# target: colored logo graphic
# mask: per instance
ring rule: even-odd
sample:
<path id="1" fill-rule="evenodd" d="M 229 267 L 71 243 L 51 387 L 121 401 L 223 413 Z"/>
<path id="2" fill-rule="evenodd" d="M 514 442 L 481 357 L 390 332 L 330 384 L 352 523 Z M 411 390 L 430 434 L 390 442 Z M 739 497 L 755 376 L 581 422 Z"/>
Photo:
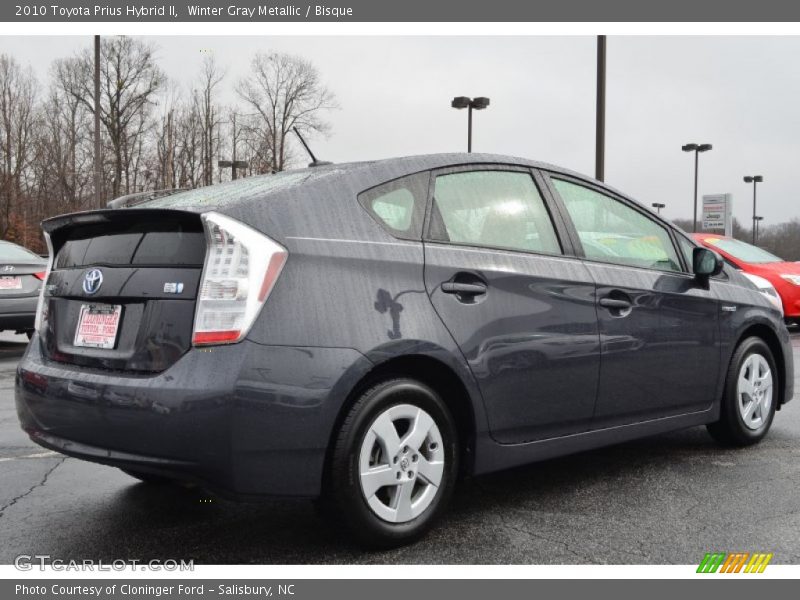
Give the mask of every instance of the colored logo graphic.
<path id="1" fill-rule="evenodd" d="M 773 553 L 706 553 L 703 559 L 697 569 L 696 573 L 763 573 L 773 556 Z"/>

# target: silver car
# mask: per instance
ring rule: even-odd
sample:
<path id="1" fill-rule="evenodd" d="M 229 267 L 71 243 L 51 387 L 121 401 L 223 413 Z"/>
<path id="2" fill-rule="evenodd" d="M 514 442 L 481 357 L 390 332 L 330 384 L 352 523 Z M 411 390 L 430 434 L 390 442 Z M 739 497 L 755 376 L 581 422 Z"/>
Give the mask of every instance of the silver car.
<path id="1" fill-rule="evenodd" d="M 30 337 L 34 328 L 34 321 L 41 284 L 46 272 L 47 260 L 19 245 L 6 241 L 0 241 L 0 330 L 12 330 L 18 333 L 27 333 Z"/>

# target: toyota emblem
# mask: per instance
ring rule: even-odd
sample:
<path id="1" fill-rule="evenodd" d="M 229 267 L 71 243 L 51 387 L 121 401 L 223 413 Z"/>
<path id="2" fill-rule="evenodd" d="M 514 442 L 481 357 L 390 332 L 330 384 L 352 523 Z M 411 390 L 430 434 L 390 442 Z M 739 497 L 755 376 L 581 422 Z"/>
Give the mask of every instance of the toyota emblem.
<path id="1" fill-rule="evenodd" d="M 98 269 L 92 269 L 85 274 L 82 287 L 84 292 L 88 295 L 92 295 L 98 292 L 103 282 L 103 273 Z"/>

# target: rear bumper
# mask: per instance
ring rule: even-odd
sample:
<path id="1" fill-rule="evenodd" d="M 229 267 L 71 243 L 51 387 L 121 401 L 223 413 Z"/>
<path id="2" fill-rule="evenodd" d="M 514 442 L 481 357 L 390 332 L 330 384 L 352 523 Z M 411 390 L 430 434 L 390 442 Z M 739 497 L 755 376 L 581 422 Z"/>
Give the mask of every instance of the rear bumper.
<path id="1" fill-rule="evenodd" d="M 0 330 L 31 330 L 34 328 L 35 316 L 38 300 L 38 295 L 26 297 L 16 298 L 4 298 L 0 299 Z"/>
<path id="2" fill-rule="evenodd" d="M 263 346 L 247 341 L 233 345 L 191 350 L 166 371 L 152 376 L 138 376 L 75 367 L 44 359 L 36 335 L 16 371 L 16 406 L 21 425 L 33 441 L 45 447 L 89 461 L 195 481 L 220 494 L 244 499 L 263 496 L 317 496 L 320 491 L 324 459 L 334 422 L 351 386 L 370 368 L 371 363 L 355 350 Z"/>

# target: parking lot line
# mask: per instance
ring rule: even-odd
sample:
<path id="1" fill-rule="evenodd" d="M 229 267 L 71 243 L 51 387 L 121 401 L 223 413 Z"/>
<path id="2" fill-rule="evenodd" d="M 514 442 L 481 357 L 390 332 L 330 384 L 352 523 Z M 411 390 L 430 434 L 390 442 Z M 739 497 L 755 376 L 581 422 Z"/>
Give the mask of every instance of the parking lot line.
<path id="1" fill-rule="evenodd" d="M 4 462 L 25 459 L 50 458 L 60 456 L 58 453 L 51 451 L 42 452 L 26 455 L 15 457 L 4 457 L 0 458 L 0 462 Z"/>

